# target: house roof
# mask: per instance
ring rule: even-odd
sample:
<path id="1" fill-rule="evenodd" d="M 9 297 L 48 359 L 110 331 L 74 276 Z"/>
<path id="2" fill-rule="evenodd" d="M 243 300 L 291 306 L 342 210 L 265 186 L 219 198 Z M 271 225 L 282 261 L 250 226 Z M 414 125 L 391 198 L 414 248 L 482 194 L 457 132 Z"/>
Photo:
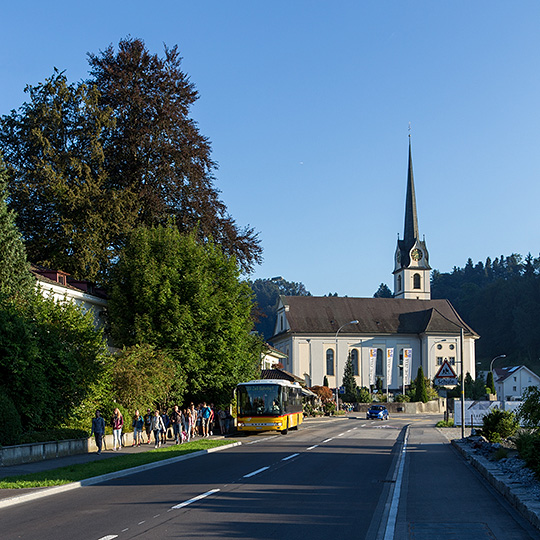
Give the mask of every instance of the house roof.
<path id="1" fill-rule="evenodd" d="M 306 333 L 335 334 L 341 326 L 352 320 L 358 320 L 357 324 L 346 325 L 342 328 L 341 333 L 368 334 L 385 334 L 458 333 L 462 327 L 466 335 L 478 338 L 478 334 L 464 322 L 448 300 L 425 300 L 385 298 L 316 297 L 310 296 L 280 296 L 281 301 L 284 305 L 291 333 Z"/>
<path id="2" fill-rule="evenodd" d="M 539 376 L 527 367 L 523 365 L 518 365 L 520 366 L 515 366 L 498 368 L 494 368 L 494 373 L 496 376 L 496 382 L 501 383 L 508 379 L 510 376 L 514 375 L 518 372 L 523 369 L 527 371 L 539 379 Z"/>

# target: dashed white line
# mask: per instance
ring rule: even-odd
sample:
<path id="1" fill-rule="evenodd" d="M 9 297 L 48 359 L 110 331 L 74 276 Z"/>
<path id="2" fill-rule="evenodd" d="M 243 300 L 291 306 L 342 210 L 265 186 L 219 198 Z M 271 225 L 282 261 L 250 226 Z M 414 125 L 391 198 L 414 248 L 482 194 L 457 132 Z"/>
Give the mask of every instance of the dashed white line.
<path id="1" fill-rule="evenodd" d="M 126 528 L 121 531 L 122 532 L 126 532 L 130 529 L 128 528 Z"/>
<path id="2" fill-rule="evenodd" d="M 245 443 L 245 444 L 249 445 L 254 444 L 261 442 L 267 441 L 272 439 L 275 438 L 279 437 L 279 435 L 275 435 L 273 436 L 267 437 L 259 439 Z"/>
<path id="3" fill-rule="evenodd" d="M 281 461 L 286 461 L 295 457 L 301 454 L 297 453 L 296 453 L 291 455 L 290 455 L 282 459 Z"/>
<path id="4" fill-rule="evenodd" d="M 142 521 L 137 524 L 140 525 L 141 525 L 145 523 L 145 521 Z"/>
<path id="5" fill-rule="evenodd" d="M 158 514 L 156 515 L 153 516 L 154 519 L 160 516 L 160 514 Z"/>
<path id="6" fill-rule="evenodd" d="M 220 491 L 220 489 L 214 489 L 207 492 L 197 496 L 189 500 L 179 504 L 172 507 L 172 509 L 179 509 L 184 507 L 192 503 L 200 500 L 212 494 Z"/>
<path id="7" fill-rule="evenodd" d="M 316 448 L 320 445 L 317 444 L 317 445 L 312 446 L 308 448 L 307 449 L 307 450 L 311 450 Z"/>
<path id="8" fill-rule="evenodd" d="M 103 537 L 98 540 L 112 540 L 118 537 L 118 535 L 109 535 L 104 537 Z"/>
<path id="9" fill-rule="evenodd" d="M 253 472 L 243 476 L 243 478 L 249 478 L 258 474 L 270 468 L 268 466 L 259 469 Z"/>
<path id="10" fill-rule="evenodd" d="M 322 443 L 326 443 L 331 441 L 332 440 L 334 439 L 332 438 L 328 438 L 330 439 L 327 439 L 323 441 L 322 442 Z"/>
<path id="11" fill-rule="evenodd" d="M 342 433 L 337 436 L 340 437 L 346 434 L 344 433 Z"/>

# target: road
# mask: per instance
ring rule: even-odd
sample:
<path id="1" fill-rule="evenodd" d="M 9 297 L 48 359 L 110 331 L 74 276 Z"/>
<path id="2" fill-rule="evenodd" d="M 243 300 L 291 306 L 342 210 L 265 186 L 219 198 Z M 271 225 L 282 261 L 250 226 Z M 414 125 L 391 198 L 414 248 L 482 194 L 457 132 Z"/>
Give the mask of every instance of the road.
<path id="1" fill-rule="evenodd" d="M 498 495 L 494 494 L 433 427 L 433 419 L 428 417 L 397 417 L 385 422 L 349 418 L 312 420 L 285 436 L 262 434 L 244 438 L 241 446 L 97 485 L 79 489 L 0 510 L 0 535 L 1 539 L 56 540 L 201 539 L 247 538 L 252 539 L 325 539 L 334 537 L 371 540 L 414 539 L 515 540 L 540 538 L 534 530 L 520 520 Z"/>

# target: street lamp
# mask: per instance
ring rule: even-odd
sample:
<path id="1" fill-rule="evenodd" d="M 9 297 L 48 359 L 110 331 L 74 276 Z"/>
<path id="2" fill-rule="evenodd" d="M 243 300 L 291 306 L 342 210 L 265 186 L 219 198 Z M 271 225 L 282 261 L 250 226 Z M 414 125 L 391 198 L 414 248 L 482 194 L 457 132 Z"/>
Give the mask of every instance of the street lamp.
<path id="1" fill-rule="evenodd" d="M 335 337 L 336 351 L 336 362 L 335 360 L 336 371 L 335 375 L 336 379 L 336 414 L 339 409 L 338 392 L 339 394 L 338 373 L 338 334 L 345 326 L 354 324 L 358 324 L 359 320 L 353 320 L 346 323 L 339 327 L 337 331 Z"/>
<path id="2" fill-rule="evenodd" d="M 506 355 L 504 354 L 500 355 L 499 355 L 492 359 L 492 360 L 490 364 L 490 372 L 493 372 L 493 364 L 495 361 L 496 360 L 500 358 L 506 358 Z"/>
<path id="3" fill-rule="evenodd" d="M 493 364 L 495 361 L 496 360 L 500 358 L 506 358 L 506 355 L 504 354 L 500 355 L 499 355 L 492 359 L 492 360 L 490 364 L 490 371 L 492 374 L 493 377 Z M 502 407 L 504 410 L 504 401 L 503 399 Z M 491 389 L 496 393 L 495 388 Z M 493 379 L 494 381 L 494 376 Z"/>

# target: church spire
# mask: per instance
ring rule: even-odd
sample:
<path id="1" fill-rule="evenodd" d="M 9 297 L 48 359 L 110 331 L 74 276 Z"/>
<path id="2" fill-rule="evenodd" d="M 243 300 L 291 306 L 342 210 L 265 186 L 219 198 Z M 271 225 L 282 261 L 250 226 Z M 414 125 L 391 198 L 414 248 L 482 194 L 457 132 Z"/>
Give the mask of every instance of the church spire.
<path id="1" fill-rule="evenodd" d="M 410 249 L 419 237 L 417 213 L 412 160 L 411 138 L 409 133 L 409 146 L 408 169 L 407 187 L 405 213 L 404 232 L 404 244 Z"/>
<path id="2" fill-rule="evenodd" d="M 403 240 L 398 239 L 395 256 L 394 277 L 394 294 L 395 298 L 430 300 L 430 275 L 429 256 L 425 239 L 420 239 L 419 234 L 412 160 L 412 150 L 411 139 L 409 133 L 409 148 L 406 201 L 405 208 L 404 236 Z"/>

